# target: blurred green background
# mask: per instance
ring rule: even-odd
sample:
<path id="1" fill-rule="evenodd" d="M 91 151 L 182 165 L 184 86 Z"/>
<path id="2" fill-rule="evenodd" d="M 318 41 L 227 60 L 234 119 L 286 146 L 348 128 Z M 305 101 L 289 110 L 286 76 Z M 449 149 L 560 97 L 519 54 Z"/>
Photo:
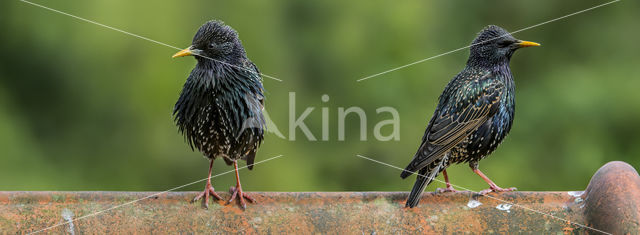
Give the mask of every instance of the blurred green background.
<path id="1" fill-rule="evenodd" d="M 209 19 L 221 19 L 237 30 L 249 56 L 264 73 L 284 80 L 263 79 L 267 94 L 266 108 L 280 131 L 289 138 L 289 92 L 296 92 L 296 118 L 308 107 L 316 107 L 305 122 L 317 139 L 322 137 L 322 107 L 329 109 L 330 141 L 309 141 L 299 129 L 294 142 L 269 133 L 258 155 L 258 161 L 282 154 L 280 158 L 240 172 L 246 191 L 409 191 L 415 179 L 401 180 L 399 170 L 355 157 L 359 154 L 403 167 L 412 159 L 444 85 L 463 67 L 468 55 L 467 49 L 360 82 L 360 78 L 468 45 L 483 26 L 495 24 L 513 31 L 606 2 L 590 0 L 554 1 L 285 1 L 178 1 L 172 2 L 108 0 L 84 1 L 35 1 L 34 2 L 178 47 L 187 47 L 199 26 Z M 187 75 L 196 63 L 193 58 L 170 59 L 176 50 L 17 1 L 1 1 L 0 13 L 0 190 L 92 190 L 161 191 L 206 177 L 208 163 L 199 153 L 190 150 L 172 121 L 171 112 Z M 513 58 L 511 66 L 516 81 L 517 105 L 514 127 L 506 140 L 491 157 L 481 161 L 480 168 L 500 186 L 517 187 L 521 190 L 579 190 L 584 188 L 595 171 L 607 161 L 622 160 L 640 168 L 640 42 L 640 2 L 622 1 L 608 6 L 517 33 L 514 37 L 542 43 L 542 47 L 519 50 Z M 375 123 L 391 118 L 389 114 L 376 114 L 376 109 L 384 106 L 394 107 L 400 113 L 400 140 L 383 142 L 373 137 Z M 359 141 L 359 121 L 353 116 L 347 119 L 346 141 L 337 141 L 337 107 L 362 107 L 368 116 L 367 141 Z M 484 189 L 488 186 L 465 165 L 456 165 L 449 170 L 452 183 L 474 190 Z M 213 179 L 214 188 L 223 191 L 235 183 L 233 173 Z M 232 170 L 219 159 L 215 165 L 214 174 Z M 202 190 L 203 182 L 181 190 Z M 435 181 L 427 190 L 443 186 Z M 329 102 L 321 102 L 323 93 L 330 97 Z"/>

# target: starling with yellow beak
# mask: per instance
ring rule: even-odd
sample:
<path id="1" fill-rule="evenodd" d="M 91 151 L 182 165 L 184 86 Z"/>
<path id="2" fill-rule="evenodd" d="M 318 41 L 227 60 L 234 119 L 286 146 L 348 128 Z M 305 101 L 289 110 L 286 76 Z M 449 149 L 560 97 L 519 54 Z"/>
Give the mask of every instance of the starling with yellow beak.
<path id="1" fill-rule="evenodd" d="M 470 55 L 465 68 L 449 82 L 440 96 L 437 107 L 427 127 L 418 150 L 411 161 L 400 176 L 404 179 L 415 172 L 419 174 L 406 203 L 406 207 L 414 207 L 418 204 L 421 195 L 426 186 L 442 171 L 447 187 L 439 192 L 450 192 L 455 191 L 449 182 L 445 169 L 451 164 L 468 163 L 472 170 L 486 181 L 490 188 L 479 193 L 511 191 L 516 188 L 500 188 L 479 170 L 478 162 L 492 153 L 504 139 L 511 129 L 514 117 L 515 105 L 515 86 L 509 63 L 514 52 L 521 48 L 540 45 L 537 43 L 519 40 L 500 27 L 491 25 L 485 28 L 480 32 L 470 46 Z"/>
<path id="2" fill-rule="evenodd" d="M 246 208 L 245 199 L 254 202 L 252 198 L 243 192 L 239 177 L 237 160 L 246 160 L 248 169 L 252 169 L 257 150 L 263 139 L 265 120 L 263 114 L 264 99 L 262 81 L 258 68 L 248 58 L 235 30 L 219 21 L 209 21 L 200 27 L 193 39 L 191 46 L 177 53 L 172 57 L 194 56 L 197 61 L 196 65 L 189 75 L 178 100 L 175 105 L 173 113 L 176 124 L 191 148 L 199 150 L 209 161 L 209 176 L 204 191 L 193 199 L 194 202 L 203 198 L 203 207 L 208 208 L 209 196 L 222 200 L 211 185 L 211 176 L 214 159 L 221 158 L 229 165 L 233 165 L 235 169 L 237 186 L 231 188 L 232 196 L 229 203 L 237 198 L 242 208 Z"/>

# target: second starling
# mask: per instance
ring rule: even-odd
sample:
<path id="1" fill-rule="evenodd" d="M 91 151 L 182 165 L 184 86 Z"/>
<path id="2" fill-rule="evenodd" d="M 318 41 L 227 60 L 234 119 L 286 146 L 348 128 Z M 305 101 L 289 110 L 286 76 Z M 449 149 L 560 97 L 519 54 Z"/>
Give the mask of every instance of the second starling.
<path id="1" fill-rule="evenodd" d="M 414 207 L 418 204 L 421 195 L 427 185 L 442 171 L 447 188 L 439 191 L 455 191 L 449 182 L 446 169 L 452 163 L 468 163 L 471 169 L 488 183 L 490 188 L 479 193 L 511 191 L 516 188 L 501 189 L 478 169 L 478 162 L 492 153 L 508 134 L 512 126 L 515 107 L 515 89 L 513 77 L 509 65 L 510 59 L 515 51 L 520 48 L 540 45 L 540 44 L 516 39 L 504 29 L 492 25 L 483 29 L 471 44 L 470 55 L 465 68 L 449 82 L 440 96 L 437 107 L 427 127 L 418 150 L 411 161 L 402 173 L 400 177 L 405 178 L 415 172 L 419 174 L 406 203 L 406 207 Z"/>
<path id="2" fill-rule="evenodd" d="M 172 57 L 177 57 L 193 55 L 197 59 L 197 64 L 188 77 L 178 100 L 174 108 L 174 117 L 177 125 L 190 146 L 199 150 L 209 161 L 209 176 L 203 193 L 199 194 L 193 201 L 203 198 L 203 206 L 207 207 L 209 196 L 222 200 L 211 185 L 211 176 L 214 159 L 220 157 L 229 165 L 233 164 L 236 175 L 236 186 L 229 189 L 233 193 L 229 203 L 237 197 L 242 209 L 246 208 L 245 199 L 254 202 L 252 198 L 242 191 L 239 177 L 237 160 L 246 160 L 248 169 L 252 169 L 257 150 L 263 139 L 265 120 L 263 114 L 264 99 L 262 81 L 260 74 L 256 65 L 249 60 L 235 30 L 219 21 L 209 21 L 200 27 L 193 39 L 191 46 L 177 53 Z"/>

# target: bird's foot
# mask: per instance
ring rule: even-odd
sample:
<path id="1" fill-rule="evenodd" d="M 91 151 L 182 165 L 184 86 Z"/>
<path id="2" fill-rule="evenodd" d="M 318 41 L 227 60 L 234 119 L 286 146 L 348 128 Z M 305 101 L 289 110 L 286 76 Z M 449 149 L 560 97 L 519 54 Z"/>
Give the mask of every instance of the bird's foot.
<path id="1" fill-rule="evenodd" d="M 208 209 L 208 206 L 209 196 L 212 196 L 218 200 L 222 200 L 222 198 L 216 193 L 214 189 L 210 183 L 207 183 L 207 184 L 204 191 L 196 196 L 192 201 L 192 203 L 197 201 L 201 199 L 201 198 L 205 198 L 203 200 L 202 207 L 206 209 Z"/>
<path id="2" fill-rule="evenodd" d="M 444 188 L 438 188 L 436 189 L 436 193 L 446 193 L 450 192 L 455 193 L 459 192 L 463 192 L 465 191 L 456 190 L 450 185 L 447 186 L 447 187 L 443 189 Z"/>
<path id="3" fill-rule="evenodd" d="M 235 187 L 231 186 L 233 187 L 230 187 L 229 192 L 232 193 L 231 199 L 227 202 L 231 204 L 236 197 L 238 198 L 238 201 L 243 210 L 247 209 L 246 208 L 245 198 L 246 199 L 252 203 L 253 203 L 257 202 L 247 194 L 243 192 L 241 187 L 237 186 Z"/>
<path id="4" fill-rule="evenodd" d="M 478 194 L 485 195 L 491 192 L 506 192 L 515 191 L 518 189 L 514 187 L 508 188 L 502 188 L 496 185 L 490 185 L 490 188 L 488 189 L 483 190 L 479 192 L 478 193 Z"/>

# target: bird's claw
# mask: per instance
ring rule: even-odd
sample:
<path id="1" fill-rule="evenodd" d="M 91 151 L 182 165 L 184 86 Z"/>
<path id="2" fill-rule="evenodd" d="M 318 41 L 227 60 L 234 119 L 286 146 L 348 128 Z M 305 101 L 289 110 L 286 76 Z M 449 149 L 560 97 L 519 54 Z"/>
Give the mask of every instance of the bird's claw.
<path id="1" fill-rule="evenodd" d="M 229 192 L 233 194 L 228 202 L 228 204 L 232 203 L 235 198 L 238 197 L 240 206 L 241 206 L 244 211 L 246 208 L 246 204 L 244 199 L 246 199 L 251 203 L 255 203 L 256 201 L 247 194 L 242 191 L 241 187 L 232 187 L 234 186 L 230 187 Z"/>
<path id="2" fill-rule="evenodd" d="M 215 191 L 213 187 L 209 184 L 208 184 L 203 192 L 197 195 L 192 201 L 192 203 L 196 202 L 202 198 L 204 198 L 202 205 L 203 208 L 208 209 L 208 206 L 209 196 L 212 196 L 218 200 L 222 200 L 222 199 Z"/>
<path id="3" fill-rule="evenodd" d="M 518 189 L 514 187 L 508 188 L 503 188 L 496 186 L 492 186 L 488 189 L 483 190 L 479 192 L 478 193 L 478 194 L 483 195 L 485 195 L 491 192 L 506 192 L 515 191 Z"/>
<path id="4" fill-rule="evenodd" d="M 438 188 L 436 189 L 436 193 L 446 193 L 450 192 L 455 193 L 460 192 L 464 192 L 466 191 L 455 190 L 452 186 L 448 186 L 445 188 Z"/>

